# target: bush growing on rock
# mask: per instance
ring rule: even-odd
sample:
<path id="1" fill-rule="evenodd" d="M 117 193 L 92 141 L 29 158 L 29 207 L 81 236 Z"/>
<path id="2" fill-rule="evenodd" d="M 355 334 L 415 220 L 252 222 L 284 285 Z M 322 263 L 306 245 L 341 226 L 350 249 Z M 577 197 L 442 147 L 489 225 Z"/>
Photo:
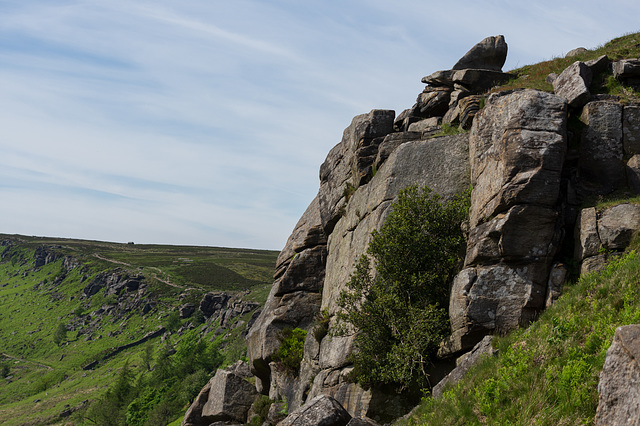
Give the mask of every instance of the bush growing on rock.
<path id="1" fill-rule="evenodd" d="M 297 373 L 299 369 L 303 356 L 305 339 L 308 331 L 298 328 L 286 328 L 282 330 L 279 338 L 281 343 L 279 349 L 272 355 L 272 359 L 287 370 L 293 373 Z"/>
<path id="2" fill-rule="evenodd" d="M 355 350 L 351 356 L 354 364 L 354 378 L 364 386 L 382 383 L 397 384 L 403 389 L 415 383 L 422 387 L 428 383 L 427 369 L 441 341 L 448 332 L 448 317 L 446 309 L 450 282 L 460 262 L 465 245 L 465 238 L 460 224 L 468 217 L 469 193 L 446 202 L 427 187 L 411 186 L 400 192 L 381 230 L 372 232 L 372 240 L 366 255 L 361 257 L 338 302 L 343 311 L 338 314 L 343 332 L 350 327 L 356 330 Z"/>

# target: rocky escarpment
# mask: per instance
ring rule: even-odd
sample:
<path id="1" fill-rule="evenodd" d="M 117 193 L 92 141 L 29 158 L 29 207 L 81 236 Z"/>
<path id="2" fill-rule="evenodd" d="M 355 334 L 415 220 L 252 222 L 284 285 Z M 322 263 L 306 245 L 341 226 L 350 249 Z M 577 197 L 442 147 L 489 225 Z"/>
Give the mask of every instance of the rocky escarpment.
<path id="1" fill-rule="evenodd" d="M 527 324 L 558 297 L 569 269 L 563 261 L 575 259 L 586 273 L 628 243 L 625 220 L 636 207 L 616 207 L 599 211 L 580 208 L 585 200 L 617 191 L 639 192 L 640 117 L 637 105 L 623 105 L 618 98 L 589 93 L 592 75 L 610 71 L 612 65 L 607 57 L 572 65 L 554 81 L 554 94 L 529 89 L 487 94 L 487 89 L 511 77 L 501 71 L 507 51 L 503 36 L 487 38 L 469 51 L 451 70 L 435 72 L 422 80 L 427 85 L 414 106 L 395 117 L 394 111 L 377 110 L 355 117 L 320 168 L 320 191 L 295 228 L 279 258 L 273 287 L 265 308 L 248 334 L 249 362 L 257 379 L 257 391 L 274 399 L 286 399 L 291 412 L 321 394 L 336 399 L 353 417 L 369 417 L 382 421 L 403 415 L 410 406 L 397 395 L 377 388 L 364 389 L 349 380 L 354 336 L 334 336 L 338 297 L 354 268 L 355 262 L 368 248 L 371 231 L 381 226 L 397 193 L 409 184 L 427 185 L 446 199 L 472 186 L 468 244 L 464 264 L 452 284 L 449 311 L 453 333 L 438 352 L 442 358 L 453 357 L 471 349 L 487 335 L 506 332 Z M 270 357 L 279 346 L 278 335 L 286 326 L 308 329 L 300 372 L 295 375 L 277 368 Z M 470 131 L 452 136 L 438 136 L 444 122 Z M 330 333 L 314 333 L 319 312 Z M 433 385 L 447 371 L 433 372 Z M 618 77 L 636 81 L 621 72 Z M 625 68 L 617 62 L 612 67 Z"/>

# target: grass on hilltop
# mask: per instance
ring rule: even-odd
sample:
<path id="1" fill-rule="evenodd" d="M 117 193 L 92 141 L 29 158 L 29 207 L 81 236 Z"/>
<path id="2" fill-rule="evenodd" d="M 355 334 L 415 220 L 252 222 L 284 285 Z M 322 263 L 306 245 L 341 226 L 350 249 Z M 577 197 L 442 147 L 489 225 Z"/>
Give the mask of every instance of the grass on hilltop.
<path id="1" fill-rule="evenodd" d="M 531 65 L 524 66 L 510 71 L 515 77 L 505 84 L 495 88 L 491 91 L 499 91 L 525 88 L 553 92 L 553 86 L 544 79 L 551 73 L 559 74 L 575 61 L 587 61 L 606 55 L 613 61 L 625 58 L 640 58 L 640 33 L 632 33 L 612 40 L 604 45 L 569 58 L 556 58 Z M 613 78 L 612 71 L 608 70 L 603 73 L 594 76 L 590 89 L 592 93 L 605 93 L 620 96 L 624 102 L 640 102 L 640 95 L 632 89 L 623 86 Z"/>

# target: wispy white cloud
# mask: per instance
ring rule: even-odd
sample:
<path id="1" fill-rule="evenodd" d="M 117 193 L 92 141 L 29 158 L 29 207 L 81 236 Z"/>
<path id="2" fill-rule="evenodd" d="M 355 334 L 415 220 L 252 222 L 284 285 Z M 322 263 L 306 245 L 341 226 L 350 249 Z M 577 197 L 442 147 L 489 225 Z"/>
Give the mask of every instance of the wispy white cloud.
<path id="1" fill-rule="evenodd" d="M 499 1 L 466 2 L 454 0 L 439 8 L 419 0 L 331 2 L 313 0 L 308 2 L 240 0 L 213 3 L 205 1 L 37 0 L 0 3 L 0 197 L 0 232 L 35 234 L 127 241 L 279 248 L 318 189 L 318 168 L 353 116 L 376 108 L 403 109 L 411 106 L 422 87 L 419 78 L 433 71 L 450 67 L 468 48 L 487 35 L 504 33 L 511 48 L 507 68 L 557 56 L 580 44 L 590 47 L 633 29 L 640 6 L 630 5 L 608 8 L 591 2 L 560 6 L 547 0 L 530 4 Z"/>

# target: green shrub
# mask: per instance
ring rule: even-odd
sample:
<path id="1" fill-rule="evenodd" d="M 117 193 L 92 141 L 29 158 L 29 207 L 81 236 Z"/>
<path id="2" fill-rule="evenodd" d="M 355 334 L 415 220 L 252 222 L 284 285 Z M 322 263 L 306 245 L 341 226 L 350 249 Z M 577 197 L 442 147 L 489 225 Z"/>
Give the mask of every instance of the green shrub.
<path id="1" fill-rule="evenodd" d="M 180 317 L 179 312 L 175 311 L 171 311 L 168 315 L 164 320 L 163 322 L 163 326 L 168 330 L 172 332 L 174 332 L 178 330 L 182 324 Z"/>
<path id="2" fill-rule="evenodd" d="M 328 332 L 329 326 L 330 316 L 329 311 L 325 309 L 316 315 L 316 322 L 315 326 L 313 330 L 313 335 L 317 342 L 321 342 Z"/>
<path id="3" fill-rule="evenodd" d="M 67 336 L 67 329 L 64 323 L 59 323 L 54 332 L 53 336 L 53 340 L 56 345 L 60 345 L 66 340 Z"/>
<path id="4" fill-rule="evenodd" d="M 426 371 L 440 343 L 448 331 L 448 316 L 445 308 L 448 304 L 449 285 L 457 269 L 465 248 L 465 239 L 460 223 L 468 217 L 469 193 L 447 202 L 426 187 L 411 186 L 400 192 L 381 230 L 372 232 L 372 240 L 366 255 L 361 257 L 347 285 L 347 289 L 341 293 L 338 303 L 343 310 L 338 316 L 340 323 L 339 332 L 346 333 L 353 329 L 357 330 L 355 349 L 351 356 L 354 364 L 354 378 L 363 385 L 383 383 L 395 384 L 402 388 L 415 384 L 421 387 L 429 383 Z M 375 274 L 370 270 L 375 267 Z"/>
<path id="5" fill-rule="evenodd" d="M 253 405 L 253 411 L 255 414 L 255 416 L 251 418 L 248 424 L 251 425 L 261 426 L 267 419 L 270 408 L 274 401 L 265 395 L 260 395 L 256 400 Z"/>
<path id="6" fill-rule="evenodd" d="M 307 333 L 305 330 L 298 328 L 292 329 L 290 328 L 286 328 L 281 331 L 279 338 L 280 342 L 280 347 L 272 356 L 272 360 L 278 363 L 287 370 L 295 374 L 298 372 L 303 356 L 304 348 L 304 344 Z"/>

